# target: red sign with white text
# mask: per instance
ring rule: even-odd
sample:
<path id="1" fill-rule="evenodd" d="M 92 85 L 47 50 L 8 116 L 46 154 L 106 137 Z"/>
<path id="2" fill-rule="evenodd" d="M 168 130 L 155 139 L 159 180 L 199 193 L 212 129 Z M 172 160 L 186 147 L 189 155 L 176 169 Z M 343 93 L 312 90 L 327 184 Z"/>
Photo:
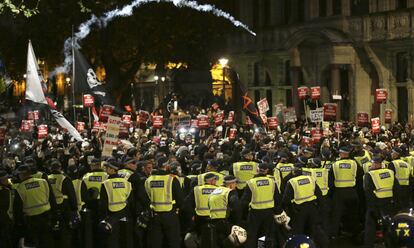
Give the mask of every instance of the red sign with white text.
<path id="1" fill-rule="evenodd" d="M 229 132 L 229 138 L 230 140 L 234 140 L 236 137 L 237 133 L 237 129 L 235 128 L 231 128 Z"/>
<path id="2" fill-rule="evenodd" d="M 48 134 L 48 126 L 46 125 L 39 125 L 38 130 L 38 139 L 42 139 L 47 138 Z"/>
<path id="3" fill-rule="evenodd" d="M 227 126 L 228 125 L 232 125 L 234 122 L 234 111 L 229 111 L 228 117 L 226 121 Z"/>
<path id="4" fill-rule="evenodd" d="M 388 95 L 387 89 L 376 89 L 376 102 L 379 103 L 385 103 L 387 99 L 387 95 Z"/>
<path id="5" fill-rule="evenodd" d="M 94 104 L 94 98 L 93 96 L 89 94 L 85 94 L 83 97 L 83 106 L 86 107 L 92 107 Z"/>
<path id="6" fill-rule="evenodd" d="M 224 117 L 224 111 L 219 111 L 221 112 L 216 113 L 215 117 L 214 118 L 216 127 L 217 126 L 223 125 L 222 124 Z"/>
<path id="7" fill-rule="evenodd" d="M 278 124 L 278 120 L 277 117 L 268 117 L 267 121 L 268 123 L 268 127 L 270 130 L 274 130 L 277 129 Z"/>
<path id="8" fill-rule="evenodd" d="M 336 120 L 337 110 L 337 104 L 335 103 L 325 103 L 324 106 L 324 121 L 334 121 Z"/>
<path id="9" fill-rule="evenodd" d="M 316 143 L 318 143 L 322 136 L 322 131 L 318 128 L 319 129 L 313 128 L 311 131 L 311 136 L 313 140 L 314 145 Z"/>
<path id="10" fill-rule="evenodd" d="M 201 129 L 205 129 L 209 128 L 210 124 L 209 121 L 209 117 L 206 115 L 199 115 L 197 116 L 198 124 L 198 128 Z"/>
<path id="11" fill-rule="evenodd" d="M 110 115 L 111 115 L 114 109 L 114 106 L 108 105 L 104 105 L 101 109 L 100 111 L 99 120 L 103 122 L 107 122 L 109 114 Z"/>
<path id="12" fill-rule="evenodd" d="M 122 118 L 122 122 L 126 123 L 128 127 L 131 125 L 131 115 L 123 115 Z"/>
<path id="13" fill-rule="evenodd" d="M 144 111 L 140 110 L 137 117 L 137 121 L 138 125 L 143 126 L 141 125 L 145 125 L 149 118 L 149 113 L 146 111 Z"/>
<path id="14" fill-rule="evenodd" d="M 335 122 L 334 126 L 336 134 L 337 133 L 342 133 L 342 122 Z"/>
<path id="15" fill-rule="evenodd" d="M 372 127 L 372 131 L 375 135 L 376 134 L 380 133 L 380 120 L 377 116 L 377 118 L 372 118 L 371 121 Z"/>
<path id="16" fill-rule="evenodd" d="M 311 96 L 312 100 L 316 100 L 320 99 L 321 94 L 321 90 L 320 86 L 314 86 L 316 87 L 311 87 Z"/>
<path id="17" fill-rule="evenodd" d="M 163 126 L 163 116 L 153 116 L 152 121 L 153 119 L 153 127 L 157 129 L 161 129 Z"/>
<path id="18" fill-rule="evenodd" d="M 369 117 L 368 113 L 364 112 L 358 112 L 357 115 L 357 124 L 359 127 L 363 127 L 368 125 L 369 123 Z"/>
<path id="19" fill-rule="evenodd" d="M 392 113 L 393 113 L 392 109 L 385 109 L 384 117 L 385 123 L 392 123 Z"/>
<path id="20" fill-rule="evenodd" d="M 308 87 L 300 87 L 296 90 L 298 91 L 298 96 L 300 100 L 305 100 L 306 96 L 308 95 L 309 89 Z"/>

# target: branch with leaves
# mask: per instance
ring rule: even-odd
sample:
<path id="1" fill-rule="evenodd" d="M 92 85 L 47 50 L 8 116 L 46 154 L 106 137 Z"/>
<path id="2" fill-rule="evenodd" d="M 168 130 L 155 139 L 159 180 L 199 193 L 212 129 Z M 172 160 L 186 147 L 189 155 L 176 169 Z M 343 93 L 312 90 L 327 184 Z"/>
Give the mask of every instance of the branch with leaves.
<path id="1" fill-rule="evenodd" d="M 39 13 L 38 7 L 40 2 L 40 0 L 36 0 L 36 3 L 34 7 L 29 7 L 25 2 L 25 0 L 21 0 L 20 3 L 15 3 L 11 0 L 0 0 L 0 14 L 3 13 L 8 10 L 14 15 L 23 15 L 28 18 Z"/>

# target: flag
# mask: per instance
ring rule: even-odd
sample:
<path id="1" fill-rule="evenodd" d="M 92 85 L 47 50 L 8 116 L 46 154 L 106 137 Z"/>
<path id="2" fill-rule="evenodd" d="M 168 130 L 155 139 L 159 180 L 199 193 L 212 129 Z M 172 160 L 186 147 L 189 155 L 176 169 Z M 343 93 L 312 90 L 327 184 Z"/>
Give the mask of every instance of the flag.
<path id="1" fill-rule="evenodd" d="M 99 116 L 96 110 L 95 106 L 92 106 L 92 113 L 95 121 L 99 121 Z"/>
<path id="2" fill-rule="evenodd" d="M 242 109 L 250 119 L 252 122 L 258 125 L 263 125 L 263 122 L 255 105 L 251 98 L 249 97 L 247 92 L 240 82 L 239 84 L 240 86 L 241 97 L 242 105 Z"/>
<path id="3" fill-rule="evenodd" d="M 83 141 L 82 137 L 78 132 L 66 119 L 56 108 L 53 102 L 50 98 L 46 98 L 42 88 L 41 79 L 42 77 L 39 73 L 39 69 L 35 55 L 30 41 L 29 40 L 28 50 L 26 82 L 26 99 L 27 99 L 33 102 L 47 105 L 53 116 L 60 126 L 68 130 L 71 135 L 78 141 Z"/>
<path id="4" fill-rule="evenodd" d="M 76 48 L 74 48 L 74 71 L 75 69 L 74 87 L 75 95 L 92 94 L 97 101 L 99 105 L 103 106 L 104 105 L 113 105 L 111 99 L 107 93 L 105 88 L 103 84 L 98 79 L 95 72 L 80 51 Z"/>

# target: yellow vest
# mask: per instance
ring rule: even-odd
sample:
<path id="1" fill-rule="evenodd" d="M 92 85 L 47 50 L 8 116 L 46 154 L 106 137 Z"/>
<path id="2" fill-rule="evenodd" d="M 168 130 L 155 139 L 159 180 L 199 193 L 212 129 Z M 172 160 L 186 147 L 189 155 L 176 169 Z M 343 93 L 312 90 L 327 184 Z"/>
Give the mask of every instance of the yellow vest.
<path id="1" fill-rule="evenodd" d="M 333 167 L 332 166 L 333 162 L 331 161 L 321 161 L 322 167 L 329 170 Z"/>
<path id="2" fill-rule="evenodd" d="M 238 162 L 233 164 L 233 173 L 237 180 L 237 189 L 244 189 L 246 186 L 246 182 L 254 177 L 257 173 L 257 163 L 255 162 Z"/>
<path id="3" fill-rule="evenodd" d="M 368 151 L 364 150 L 364 155 L 359 157 L 354 157 L 354 159 L 355 159 L 359 166 L 363 166 L 363 165 L 371 160 L 371 157 Z"/>
<path id="4" fill-rule="evenodd" d="M 146 180 L 145 184 L 145 188 L 151 202 L 151 208 L 156 212 L 168 212 L 172 210 L 175 202 L 172 197 L 172 187 L 174 176 L 170 175 L 152 175 Z"/>
<path id="5" fill-rule="evenodd" d="M 129 179 L 129 178 L 133 173 L 134 172 L 128 169 L 122 169 L 118 171 L 118 175 L 123 178 L 127 180 Z"/>
<path id="6" fill-rule="evenodd" d="M 412 156 L 408 156 L 406 157 L 400 158 L 404 161 L 409 164 L 411 171 L 411 175 L 413 175 L 414 163 L 414 157 Z"/>
<path id="7" fill-rule="evenodd" d="M 186 177 L 190 179 L 190 180 L 194 180 L 192 179 L 199 177 L 196 175 L 187 175 Z"/>
<path id="8" fill-rule="evenodd" d="M 323 196 L 327 195 L 329 190 L 329 171 L 328 169 L 320 168 L 303 168 L 302 171 L 304 175 L 307 175 L 312 177 L 314 181 L 316 181 L 317 184 L 321 191 Z"/>
<path id="9" fill-rule="evenodd" d="M 74 187 L 77 201 L 78 210 L 79 212 L 84 204 L 84 202 L 82 200 L 81 192 L 82 180 L 78 179 L 74 179 L 76 180 L 72 180 L 72 183 Z"/>
<path id="10" fill-rule="evenodd" d="M 228 196 L 231 191 L 229 188 L 225 187 L 220 187 L 216 189 L 210 194 L 208 201 L 209 210 L 211 219 L 224 219 L 228 217 Z"/>
<path id="11" fill-rule="evenodd" d="M 51 209 L 49 201 L 49 186 L 47 181 L 43 179 L 31 178 L 21 183 L 20 183 L 16 189 L 17 192 L 21 198 L 23 203 L 23 211 L 26 216 L 33 216 L 42 214 L 47 211 Z"/>
<path id="12" fill-rule="evenodd" d="M 42 172 L 38 171 L 36 173 L 32 174 L 33 179 L 34 178 L 38 178 L 38 179 L 42 178 L 43 174 Z"/>
<path id="13" fill-rule="evenodd" d="M 412 156 L 414 156 L 414 151 L 412 151 L 408 153 Z"/>
<path id="14" fill-rule="evenodd" d="M 276 166 L 276 170 L 277 168 L 280 172 L 282 179 L 283 179 L 287 176 L 292 172 L 294 168 L 294 164 L 290 163 L 278 163 Z"/>
<path id="15" fill-rule="evenodd" d="M 369 172 L 372 165 L 372 162 L 368 161 L 370 162 L 367 162 L 363 164 L 363 168 L 364 174 Z"/>
<path id="16" fill-rule="evenodd" d="M 340 188 L 354 187 L 356 184 L 357 163 L 353 160 L 348 159 L 344 159 L 338 161 L 334 163 L 332 168 L 334 173 L 334 183 L 335 187 Z"/>
<path id="17" fill-rule="evenodd" d="M 408 186 L 409 184 L 409 180 L 411 172 L 411 168 L 410 167 L 407 163 L 400 159 L 392 161 L 394 165 L 395 169 L 395 176 L 398 181 L 399 185 Z"/>
<path id="18" fill-rule="evenodd" d="M 217 186 L 213 185 L 205 184 L 206 185 L 198 186 L 194 187 L 195 207 L 195 211 L 198 216 L 207 216 L 207 218 L 210 214 L 208 204 L 208 200 L 211 193 L 216 189 L 217 189 Z"/>
<path id="19" fill-rule="evenodd" d="M 200 186 L 205 184 L 205 180 L 204 179 L 207 174 L 211 173 L 215 175 L 217 177 L 216 186 L 222 186 L 224 181 L 224 175 L 217 172 L 211 171 L 209 172 L 208 172 L 198 175 L 197 179 L 198 181 L 198 185 Z"/>
<path id="20" fill-rule="evenodd" d="M 273 175 L 274 176 L 268 175 L 268 177 L 273 179 L 276 183 L 277 187 L 280 193 L 281 191 L 281 180 L 280 171 L 276 169 L 275 168 Z"/>
<path id="21" fill-rule="evenodd" d="M 117 212 L 123 210 L 127 205 L 127 201 L 132 189 L 131 185 L 132 184 L 123 178 L 111 178 L 106 180 L 103 184 L 106 190 L 108 198 L 108 207 L 109 211 L 113 212 Z"/>
<path id="22" fill-rule="evenodd" d="M 100 198 L 100 192 L 102 184 L 108 177 L 107 173 L 102 171 L 96 171 L 94 172 L 90 172 L 84 175 L 83 179 L 82 179 L 85 183 L 87 190 L 91 189 L 92 188 L 96 188 L 98 191 L 99 192 L 97 200 L 98 199 Z"/>
<path id="23" fill-rule="evenodd" d="M 294 199 L 292 199 L 292 202 L 299 205 L 303 203 L 312 201 L 316 199 L 315 192 L 316 185 L 314 180 L 310 176 L 300 175 L 302 176 L 295 177 L 289 180 L 289 182 L 291 185 L 294 191 Z"/>
<path id="24" fill-rule="evenodd" d="M 393 197 L 394 174 L 393 170 L 388 169 L 380 169 L 376 170 L 373 170 L 368 172 L 369 176 L 370 175 L 375 186 L 374 194 L 375 194 L 377 198 L 388 198 Z"/>
<path id="25" fill-rule="evenodd" d="M 252 193 L 251 201 L 250 202 L 249 206 L 253 209 L 269 209 L 274 207 L 274 196 L 275 188 L 276 186 L 275 181 L 270 178 L 262 176 L 260 177 L 256 177 L 247 181 L 247 184 L 250 189 Z"/>
<path id="26" fill-rule="evenodd" d="M 223 170 L 219 172 L 221 174 L 225 176 L 229 175 L 229 171 L 227 170 Z"/>
<path id="27" fill-rule="evenodd" d="M 63 194 L 62 189 L 63 182 L 66 177 L 65 175 L 61 174 L 52 174 L 48 176 L 48 180 L 50 184 L 54 194 L 56 201 L 57 204 L 59 205 L 63 203 L 64 199 L 67 199 L 68 197 L 68 196 Z"/>

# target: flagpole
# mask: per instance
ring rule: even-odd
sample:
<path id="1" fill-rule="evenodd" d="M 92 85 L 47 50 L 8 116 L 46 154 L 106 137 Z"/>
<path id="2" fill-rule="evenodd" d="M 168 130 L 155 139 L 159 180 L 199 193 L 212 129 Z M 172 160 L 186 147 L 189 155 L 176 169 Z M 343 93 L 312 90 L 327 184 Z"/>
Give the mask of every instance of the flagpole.
<path id="1" fill-rule="evenodd" d="M 74 27 L 72 24 L 72 100 L 73 116 L 73 120 L 75 124 L 76 122 L 76 117 L 75 100 L 75 87 L 74 89 L 75 85 L 75 64 L 74 47 Z"/>

